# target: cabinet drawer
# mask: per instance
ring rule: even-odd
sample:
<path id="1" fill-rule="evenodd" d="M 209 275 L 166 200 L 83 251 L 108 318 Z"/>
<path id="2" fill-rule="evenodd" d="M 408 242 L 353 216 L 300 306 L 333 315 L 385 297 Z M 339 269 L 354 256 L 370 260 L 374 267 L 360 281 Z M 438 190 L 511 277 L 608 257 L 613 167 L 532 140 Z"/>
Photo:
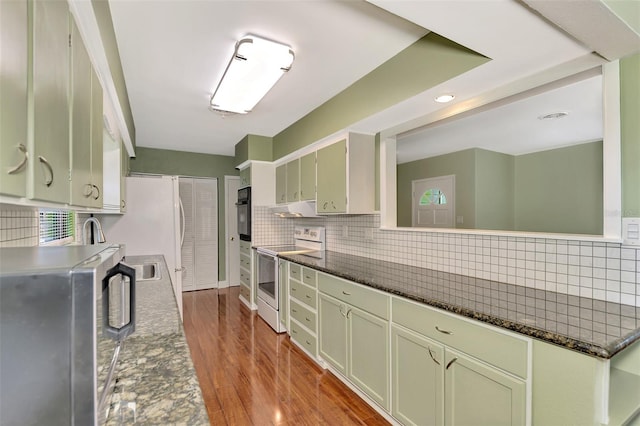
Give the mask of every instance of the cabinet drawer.
<path id="1" fill-rule="evenodd" d="M 250 256 L 251 254 L 251 243 L 246 241 L 240 241 L 240 253 L 245 255 Z"/>
<path id="2" fill-rule="evenodd" d="M 241 254 L 240 259 L 240 266 L 248 270 L 251 270 L 251 260 L 250 256 L 246 256 L 243 254 Z"/>
<path id="3" fill-rule="evenodd" d="M 316 308 L 316 290 L 311 288 L 294 280 L 290 280 L 290 294 L 299 301 L 314 309 Z"/>
<path id="4" fill-rule="evenodd" d="M 417 332 L 475 357 L 520 377 L 527 379 L 528 344 L 527 340 L 505 334 L 499 331 L 452 316 L 429 307 L 400 299 L 393 298 L 392 304 L 393 322 L 397 323 Z"/>
<path id="5" fill-rule="evenodd" d="M 389 319 L 389 301 L 390 297 L 386 295 L 367 288 L 361 285 L 322 273 L 318 273 L 318 289 L 323 292 L 347 303 L 384 319 Z"/>
<path id="6" fill-rule="evenodd" d="M 241 284 L 240 287 L 240 296 L 242 296 L 246 301 L 250 301 L 250 289 L 249 287 L 244 285 L 245 284 Z"/>
<path id="7" fill-rule="evenodd" d="M 307 332 L 307 331 L 294 320 L 290 321 L 291 338 L 299 344 L 315 357 L 317 353 L 317 341 L 316 337 Z"/>
<path id="8" fill-rule="evenodd" d="M 240 282 L 246 286 L 250 288 L 251 284 L 250 277 L 250 273 L 241 268 L 240 271 Z"/>
<path id="9" fill-rule="evenodd" d="M 304 267 L 302 269 L 302 282 L 303 282 L 308 285 L 315 288 L 317 286 L 316 283 L 316 271 L 310 268 Z"/>
<path id="10" fill-rule="evenodd" d="M 302 281 L 302 271 L 301 273 L 302 268 L 300 264 L 290 263 L 289 268 L 289 275 L 290 277 L 299 281 Z"/>
<path id="11" fill-rule="evenodd" d="M 315 333 L 316 331 L 316 314 L 311 311 L 302 305 L 293 300 L 290 300 L 290 309 L 291 317 L 293 318 L 310 330 Z"/>

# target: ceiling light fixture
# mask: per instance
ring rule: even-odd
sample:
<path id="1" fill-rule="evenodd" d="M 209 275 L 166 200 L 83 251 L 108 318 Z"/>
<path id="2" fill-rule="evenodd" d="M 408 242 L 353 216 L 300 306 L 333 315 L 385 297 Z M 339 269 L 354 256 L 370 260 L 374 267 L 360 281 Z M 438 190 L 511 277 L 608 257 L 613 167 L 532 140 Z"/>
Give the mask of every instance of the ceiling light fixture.
<path id="1" fill-rule="evenodd" d="M 567 112 L 558 112 L 554 113 L 551 113 L 539 116 L 538 117 L 539 120 L 546 120 L 557 119 L 565 117 L 570 113 Z"/>
<path id="2" fill-rule="evenodd" d="M 451 101 L 455 98 L 455 95 L 451 94 L 445 94 L 443 95 L 437 96 L 434 100 L 439 103 L 447 103 Z"/>
<path id="3" fill-rule="evenodd" d="M 236 43 L 234 53 L 210 101 L 210 108 L 214 110 L 242 114 L 250 112 L 253 108 L 275 84 L 285 72 L 290 71 L 294 58 L 294 53 L 289 46 L 271 41 L 252 35 L 247 35 Z"/>

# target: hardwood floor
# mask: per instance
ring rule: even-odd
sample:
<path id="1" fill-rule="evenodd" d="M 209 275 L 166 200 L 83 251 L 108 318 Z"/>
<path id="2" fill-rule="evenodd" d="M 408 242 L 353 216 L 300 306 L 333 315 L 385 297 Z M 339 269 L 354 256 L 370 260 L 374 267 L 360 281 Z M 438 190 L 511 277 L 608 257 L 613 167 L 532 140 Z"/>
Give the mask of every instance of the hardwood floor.
<path id="1" fill-rule="evenodd" d="M 323 370 L 315 364 L 283 334 L 278 335 L 255 313 L 251 311 L 239 301 L 239 287 L 218 290 L 205 290 L 183 293 L 184 319 L 184 328 L 210 420 L 212 425 L 388 425 L 387 421 L 329 372 Z"/>

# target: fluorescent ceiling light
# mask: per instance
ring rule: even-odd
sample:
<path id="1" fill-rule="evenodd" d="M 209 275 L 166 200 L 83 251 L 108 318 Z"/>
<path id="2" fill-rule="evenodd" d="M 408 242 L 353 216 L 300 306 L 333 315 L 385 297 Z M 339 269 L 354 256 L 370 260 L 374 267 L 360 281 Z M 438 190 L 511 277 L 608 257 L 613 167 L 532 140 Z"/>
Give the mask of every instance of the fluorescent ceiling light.
<path id="1" fill-rule="evenodd" d="M 250 112 L 253 108 L 279 80 L 283 73 L 290 70 L 294 57 L 294 53 L 289 46 L 271 41 L 252 35 L 247 35 L 237 42 L 234 53 L 210 101 L 211 109 L 242 114 Z"/>

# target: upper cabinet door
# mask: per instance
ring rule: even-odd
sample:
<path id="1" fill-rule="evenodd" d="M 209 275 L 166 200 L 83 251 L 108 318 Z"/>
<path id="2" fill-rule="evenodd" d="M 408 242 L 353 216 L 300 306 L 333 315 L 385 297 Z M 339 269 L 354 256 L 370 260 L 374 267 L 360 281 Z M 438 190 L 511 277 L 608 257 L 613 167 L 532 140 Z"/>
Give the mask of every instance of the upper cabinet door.
<path id="1" fill-rule="evenodd" d="M 300 187 L 299 176 L 300 159 L 296 159 L 291 161 L 286 164 L 286 182 L 287 198 L 287 202 L 294 202 L 300 200 L 300 195 L 299 191 Z"/>
<path id="2" fill-rule="evenodd" d="M 91 182 L 92 188 L 91 203 L 92 207 L 102 208 L 104 199 L 103 166 L 103 151 L 104 147 L 103 134 L 104 125 L 103 116 L 103 90 L 96 73 L 92 66 L 90 67 L 91 93 L 91 117 L 90 121 L 91 125 Z M 119 183 L 118 179 L 115 183 Z"/>
<path id="3" fill-rule="evenodd" d="M 70 203 L 79 206 L 92 206 L 92 195 L 94 191 L 91 179 L 91 111 L 92 107 L 91 90 L 91 63 L 87 51 L 81 38 L 75 22 L 71 18 L 71 72 L 70 76 L 71 92 L 71 171 L 71 196 Z"/>
<path id="4" fill-rule="evenodd" d="M 69 118 L 68 95 L 69 60 L 69 22 L 70 18 L 67 1 L 57 1 L 35 0 L 33 4 L 33 118 L 34 125 L 31 168 L 33 179 L 30 196 L 35 199 L 67 203 L 70 197 L 69 180 L 70 159 L 69 150 Z"/>
<path id="5" fill-rule="evenodd" d="M 287 199 L 287 178 L 286 180 L 287 175 L 286 164 L 282 164 L 276 168 L 276 203 L 279 204 L 286 203 Z"/>
<path id="6" fill-rule="evenodd" d="M 347 171 L 346 139 L 317 150 L 317 204 L 316 208 L 318 213 L 342 213 L 346 212 L 346 199 Z"/>
<path id="7" fill-rule="evenodd" d="M 316 153 L 314 152 L 303 156 L 300 160 L 300 200 L 316 200 Z"/>
<path id="8" fill-rule="evenodd" d="M 27 86 L 28 64 L 28 21 L 27 1 L 0 1 L 0 38 L 1 42 L 0 57 L 0 193 L 10 195 L 22 197 L 26 196 L 28 154 L 27 153 Z"/>

